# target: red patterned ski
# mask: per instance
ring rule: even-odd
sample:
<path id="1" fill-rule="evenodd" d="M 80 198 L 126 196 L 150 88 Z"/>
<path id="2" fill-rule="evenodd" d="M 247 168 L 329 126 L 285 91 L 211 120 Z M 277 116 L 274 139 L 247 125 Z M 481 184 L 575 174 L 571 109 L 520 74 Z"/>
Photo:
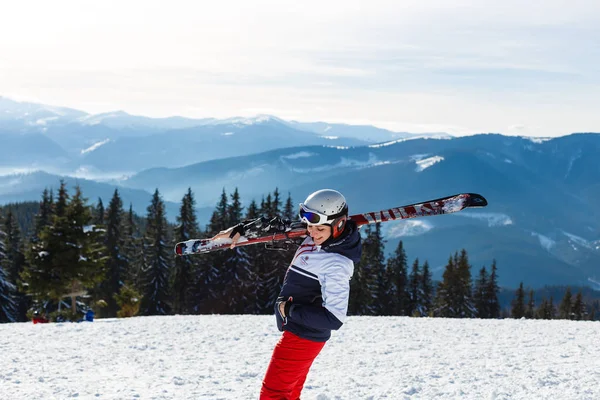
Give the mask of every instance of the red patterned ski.
<path id="1" fill-rule="evenodd" d="M 429 216 L 455 213 L 466 208 L 484 207 L 488 204 L 486 199 L 481 195 L 472 193 L 464 193 L 419 203 L 383 210 L 349 216 L 359 226 L 372 223 L 394 221 Z M 175 254 L 180 255 L 201 254 L 229 248 L 232 239 L 220 239 L 214 240 L 210 239 L 195 239 L 177 243 L 175 247 Z M 236 246 L 243 246 L 261 243 L 270 243 L 282 241 L 287 241 L 305 236 L 306 232 L 305 225 L 296 222 L 290 225 L 285 231 L 252 238 L 241 237 Z"/>

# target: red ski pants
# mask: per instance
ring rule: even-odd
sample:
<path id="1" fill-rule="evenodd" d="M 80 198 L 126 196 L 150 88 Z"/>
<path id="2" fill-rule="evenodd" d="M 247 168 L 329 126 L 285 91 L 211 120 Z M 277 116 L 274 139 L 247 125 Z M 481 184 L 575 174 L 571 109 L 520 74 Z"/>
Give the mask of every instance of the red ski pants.
<path id="1" fill-rule="evenodd" d="M 282 336 L 275 348 L 264 378 L 260 394 L 260 400 L 298 400 L 310 368 L 314 360 L 324 346 L 326 342 L 316 342 L 305 339 L 285 330 Z"/>

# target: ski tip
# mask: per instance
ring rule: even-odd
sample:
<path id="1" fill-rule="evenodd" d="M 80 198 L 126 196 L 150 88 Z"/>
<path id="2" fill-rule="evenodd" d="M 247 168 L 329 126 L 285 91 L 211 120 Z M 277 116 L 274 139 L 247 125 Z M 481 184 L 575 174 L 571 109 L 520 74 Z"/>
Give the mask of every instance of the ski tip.
<path id="1" fill-rule="evenodd" d="M 183 255 L 183 250 L 185 246 L 185 244 L 183 243 L 177 243 L 174 250 L 175 254 L 180 256 Z"/>
<path id="2" fill-rule="evenodd" d="M 488 204 L 487 200 L 481 195 L 479 194 L 473 193 L 469 193 L 468 202 L 466 206 L 469 207 L 486 207 Z"/>

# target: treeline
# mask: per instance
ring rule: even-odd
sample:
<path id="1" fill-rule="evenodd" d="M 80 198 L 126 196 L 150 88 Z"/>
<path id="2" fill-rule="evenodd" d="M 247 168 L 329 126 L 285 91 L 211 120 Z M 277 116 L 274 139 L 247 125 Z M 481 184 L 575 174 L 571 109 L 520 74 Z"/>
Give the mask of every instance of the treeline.
<path id="1" fill-rule="evenodd" d="M 441 282 L 434 283 L 428 262 L 421 263 L 417 258 L 409 265 L 403 243 L 400 241 L 393 255 L 386 260 L 384 256 L 384 248 L 385 242 L 382 236 L 380 224 L 365 226 L 363 233 L 363 255 L 361 260 L 356 266 L 351 282 L 351 290 L 349 313 L 357 315 L 377 315 L 422 316 L 456 318 L 498 318 L 500 314 L 500 306 L 498 302 L 498 280 L 496 263 L 492 264 L 490 272 L 484 267 L 480 270 L 479 278 L 473 283 L 471 276 L 471 267 L 466 249 L 456 253 L 448 259 Z"/>
<path id="2" fill-rule="evenodd" d="M 574 297 L 570 287 L 566 287 L 561 302 L 555 305 L 552 294 L 548 298 L 543 297 L 540 303 L 536 305 L 534 290 L 532 289 L 526 290 L 522 282 L 516 291 L 511 306 L 509 315 L 511 318 L 540 319 L 557 319 L 580 320 L 595 320 L 600 314 L 600 301 L 596 299 L 589 304 L 585 303 L 582 290 L 579 290 Z"/>
<path id="3" fill-rule="evenodd" d="M 0 322 L 26 321 L 34 310 L 47 315 L 52 319 L 63 318 L 75 319 L 91 307 L 99 317 L 142 315 L 193 314 L 219 313 L 224 314 L 250 313 L 255 314 L 270 313 L 294 249 L 268 252 L 257 246 L 213 253 L 197 257 L 175 257 L 173 251 L 174 243 L 200 237 L 208 237 L 242 220 L 256 218 L 262 215 L 279 215 L 292 220 L 296 213 L 289 196 L 284 204 L 277 189 L 263 198 L 260 204 L 253 200 L 244 211 L 237 188 L 230 196 L 224 190 L 208 225 L 203 230 L 197 224 L 194 196 L 190 189 L 183 197 L 176 225 L 167 223 L 164 202 L 156 189 L 144 219 L 137 217 L 130 207 L 125 211 L 117 189 L 106 208 L 101 200 L 90 206 L 77 186 L 71 195 L 62 181 L 57 195 L 45 189 L 29 235 L 22 233 L 13 207 L 6 207 L 0 222 Z"/>
<path id="4" fill-rule="evenodd" d="M 241 221 L 265 215 L 296 219 L 296 210 L 289 194 L 284 202 L 277 188 L 258 202 L 252 201 L 246 208 L 242 207 L 238 190 L 228 195 L 224 189 L 207 227 L 200 228 L 196 218 L 194 193 L 190 190 L 183 196 L 176 224 L 169 224 L 166 219 L 164 203 L 158 190 L 154 193 L 143 218 L 134 214 L 131 205 L 125 210 L 117 189 L 106 206 L 101 199 L 91 206 L 78 187 L 71 195 L 62 181 L 58 194 L 45 190 L 38 206 L 14 204 L 4 208 L 0 220 L 0 322 L 26 321 L 35 309 L 52 318 L 78 319 L 88 308 L 92 308 L 98 317 L 124 317 L 136 315 L 203 314 L 271 314 L 287 267 L 296 248 L 268 251 L 260 245 L 243 247 L 191 257 L 174 257 L 173 243 L 201 237 L 209 237 Z M 489 270 L 483 267 L 473 280 L 467 252 L 463 250 L 449 257 L 441 282 L 434 282 L 428 262 L 416 260 L 409 264 L 402 241 L 391 256 L 386 259 L 380 224 L 363 227 L 363 255 L 355 270 L 351 283 L 349 314 L 449 317 L 454 318 L 495 318 L 520 315 L 502 310 L 498 301 L 498 275 L 495 261 Z M 526 316 L 568 315 L 575 319 L 593 318 L 592 307 L 578 303 L 576 295 L 569 313 L 546 313 L 549 304 L 533 304 L 534 314 L 528 313 L 531 301 L 525 304 Z"/>

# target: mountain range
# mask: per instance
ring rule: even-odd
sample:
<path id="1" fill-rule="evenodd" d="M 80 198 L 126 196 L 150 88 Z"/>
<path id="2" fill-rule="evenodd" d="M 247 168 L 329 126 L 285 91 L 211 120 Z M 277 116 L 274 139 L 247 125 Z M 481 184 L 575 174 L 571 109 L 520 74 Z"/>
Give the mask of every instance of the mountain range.
<path id="1" fill-rule="evenodd" d="M 389 254 L 402 239 L 410 259 L 428 260 L 436 278 L 440 277 L 447 259 L 453 252 L 465 248 L 475 269 L 498 262 L 501 284 L 515 287 L 521 282 L 534 287 L 550 284 L 584 284 L 600 287 L 600 229 L 600 133 L 585 133 L 547 139 L 485 134 L 457 138 L 441 133 L 422 135 L 393 132 L 369 126 L 359 127 L 321 122 L 309 123 L 286 121 L 276 117 L 234 118 L 226 120 L 174 118 L 158 119 L 132 116 L 122 112 L 90 115 L 76 110 L 17 102 L 0 97 L 0 167 L 5 172 L 0 178 L 0 203 L 39 199 L 44 187 L 57 187 L 60 177 L 81 186 L 85 195 L 93 201 L 99 196 L 107 202 L 115 187 L 119 188 L 125 203 L 132 202 L 137 212 L 144 213 L 152 192 L 158 188 L 166 201 L 170 220 L 176 216 L 179 201 L 189 187 L 195 192 L 201 222 L 205 224 L 223 189 L 230 193 L 237 187 L 246 206 L 252 198 L 257 200 L 277 187 L 284 196 L 289 192 L 296 203 L 314 190 L 327 186 L 342 191 L 348 199 L 351 213 L 367 212 L 436 198 L 462 192 L 479 192 L 490 201 L 486 209 L 469 210 L 453 215 L 431 217 L 382 225 Z"/>

